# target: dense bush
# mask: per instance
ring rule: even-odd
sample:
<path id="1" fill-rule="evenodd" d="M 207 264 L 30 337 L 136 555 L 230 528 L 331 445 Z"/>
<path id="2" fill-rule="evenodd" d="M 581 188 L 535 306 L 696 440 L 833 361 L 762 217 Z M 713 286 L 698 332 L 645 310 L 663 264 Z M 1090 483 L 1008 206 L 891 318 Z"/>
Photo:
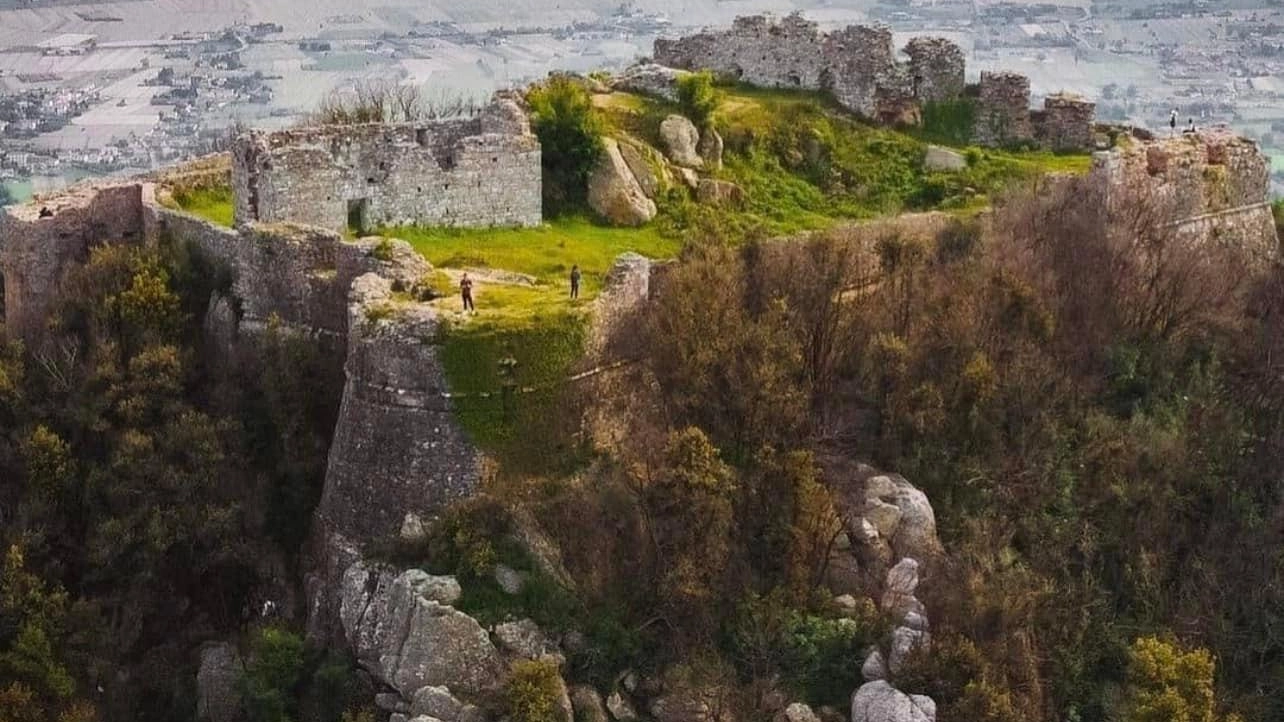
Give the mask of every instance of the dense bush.
<path id="1" fill-rule="evenodd" d="M 546 215 L 552 216 L 582 207 L 586 197 L 588 177 L 603 149 L 604 122 L 592 102 L 592 98 L 583 84 L 568 76 L 555 76 L 529 90 L 527 98 L 531 108 L 532 128 L 540 140 L 544 173 L 544 210 Z"/>
<path id="2" fill-rule="evenodd" d="M 708 70 L 681 75 L 677 81 L 678 104 L 683 114 L 702 130 L 712 126 L 716 111 L 723 100 L 723 93 L 715 86 L 713 74 Z"/>
<path id="3" fill-rule="evenodd" d="M 561 704 L 565 689 L 556 663 L 550 660 L 522 660 L 512 663 L 504 694 L 506 713 L 515 722 L 572 722 Z"/>

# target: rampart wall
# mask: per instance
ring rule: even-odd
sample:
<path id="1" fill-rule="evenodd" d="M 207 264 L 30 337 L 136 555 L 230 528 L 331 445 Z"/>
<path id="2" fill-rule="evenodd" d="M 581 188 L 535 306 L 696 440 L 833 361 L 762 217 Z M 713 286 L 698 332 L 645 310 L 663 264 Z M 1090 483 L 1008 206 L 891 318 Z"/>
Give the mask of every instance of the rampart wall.
<path id="1" fill-rule="evenodd" d="M 854 25 L 827 34 L 815 24 L 796 13 L 779 20 L 763 15 L 737 17 L 729 29 L 705 31 L 678 39 L 656 39 L 653 52 L 655 63 L 688 70 L 708 69 L 724 77 L 763 87 L 804 89 L 829 92 L 842 107 L 872 120 L 889 124 L 918 124 L 923 105 L 967 99 L 964 52 L 957 44 L 940 37 L 913 37 L 903 49 L 905 59 L 899 58 L 888 27 Z M 983 73 L 976 98 L 975 142 L 992 147 L 1033 142 L 1056 150 L 1093 149 L 1095 104 L 1072 96 L 1058 95 L 1046 99 L 1042 110 L 1031 112 L 1029 79 L 1016 73 Z"/>
<path id="2" fill-rule="evenodd" d="M 1264 260 L 1278 258 L 1280 250 L 1270 206 L 1268 160 L 1256 143 L 1224 129 L 1215 128 L 1194 134 L 1186 134 L 1144 142 L 1136 141 L 1126 146 L 1095 153 L 1089 181 L 1107 190 L 1107 206 L 1113 206 L 1125 199 L 1141 198 L 1163 215 L 1173 231 L 1199 240 L 1239 246 L 1253 250 Z"/>
<path id="3" fill-rule="evenodd" d="M 250 131 L 234 140 L 232 172 L 236 222 L 297 222 L 339 231 L 412 224 L 456 226 L 533 226 L 542 222 L 540 148 L 521 111 L 509 100 L 490 105 L 479 117 L 441 120 L 418 124 L 374 124 L 293 129 L 269 133 Z"/>

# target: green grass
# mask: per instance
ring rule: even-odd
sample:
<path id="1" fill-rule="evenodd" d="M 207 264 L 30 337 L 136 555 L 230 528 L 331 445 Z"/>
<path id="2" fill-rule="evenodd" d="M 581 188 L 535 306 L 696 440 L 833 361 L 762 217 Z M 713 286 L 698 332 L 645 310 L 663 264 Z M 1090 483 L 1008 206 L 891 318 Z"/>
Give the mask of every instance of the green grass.
<path id="1" fill-rule="evenodd" d="M 590 299 L 600 287 L 601 278 L 617 256 L 629 250 L 654 259 L 674 256 L 682 245 L 678 239 L 666 236 L 655 226 L 636 228 L 616 228 L 600 225 L 580 215 L 554 219 L 537 228 L 463 229 L 405 227 L 384 229 L 379 232 L 407 241 L 434 266 L 450 268 L 483 267 L 500 269 L 527 274 L 564 290 L 571 267 L 578 264 L 583 274 L 582 294 Z"/>
<path id="2" fill-rule="evenodd" d="M 232 189 L 227 185 L 175 191 L 173 198 L 178 207 L 187 212 L 222 226 L 230 227 L 234 226 L 234 210 Z"/>

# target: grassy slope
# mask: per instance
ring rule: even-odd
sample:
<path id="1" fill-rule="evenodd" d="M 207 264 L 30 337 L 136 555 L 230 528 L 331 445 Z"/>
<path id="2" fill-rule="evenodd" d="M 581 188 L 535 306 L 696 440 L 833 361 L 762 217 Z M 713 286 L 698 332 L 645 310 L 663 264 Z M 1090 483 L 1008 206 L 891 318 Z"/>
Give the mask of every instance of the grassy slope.
<path id="1" fill-rule="evenodd" d="M 211 187 L 182 191 L 175 193 L 174 200 L 178 207 L 187 212 L 223 226 L 233 227 L 233 199 L 231 187 Z"/>

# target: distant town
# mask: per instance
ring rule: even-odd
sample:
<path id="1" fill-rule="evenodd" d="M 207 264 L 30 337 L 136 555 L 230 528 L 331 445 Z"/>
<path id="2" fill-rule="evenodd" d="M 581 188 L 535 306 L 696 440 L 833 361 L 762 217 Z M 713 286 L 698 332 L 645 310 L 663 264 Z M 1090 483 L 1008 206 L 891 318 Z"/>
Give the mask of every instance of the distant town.
<path id="1" fill-rule="evenodd" d="M 989 69 L 1013 69 L 1030 76 L 1035 97 L 1066 90 L 1098 102 L 1097 117 L 1164 131 L 1175 109 L 1183 127 L 1226 124 L 1258 141 L 1273 161 L 1273 191 L 1284 196 L 1284 0 L 1154 2 L 1055 0 L 1044 2 L 988 2 L 984 0 L 831 0 L 826 2 L 653 0 L 636 2 L 471 0 L 443 10 L 429 3 L 379 4 L 332 0 L 132 0 L 90 6 L 54 0 L 0 0 L 0 202 L 17 201 L 85 177 L 134 172 L 222 148 L 233 124 L 278 128 L 300 122 L 330 93 L 370 78 L 421 85 L 428 96 L 480 98 L 494 89 L 527 82 L 555 70 L 619 69 L 649 54 L 653 39 L 729 22 L 739 13 L 800 11 L 826 28 L 873 21 L 889 25 L 900 42 L 911 35 L 940 34 L 965 47 L 970 75 Z"/>

